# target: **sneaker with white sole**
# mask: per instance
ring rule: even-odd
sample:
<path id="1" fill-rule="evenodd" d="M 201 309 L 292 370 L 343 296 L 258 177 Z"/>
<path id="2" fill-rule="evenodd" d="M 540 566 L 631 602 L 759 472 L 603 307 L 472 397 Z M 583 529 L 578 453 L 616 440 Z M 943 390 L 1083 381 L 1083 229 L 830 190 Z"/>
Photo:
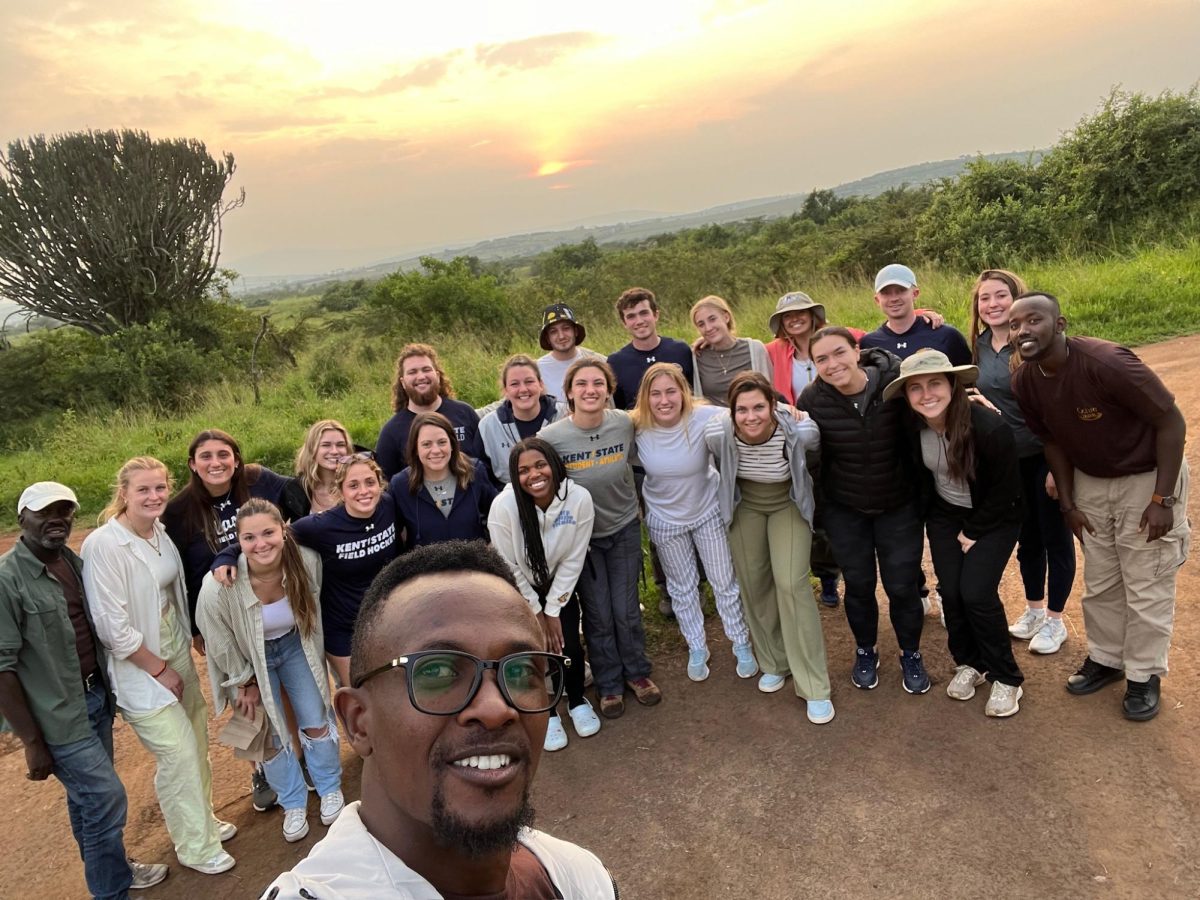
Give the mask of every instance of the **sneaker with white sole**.
<path id="1" fill-rule="evenodd" d="M 302 840 L 309 832 L 306 807 L 298 807 L 284 811 L 283 834 L 285 841 L 290 843 Z"/>
<path id="2" fill-rule="evenodd" d="M 855 661 L 852 671 L 852 682 L 858 689 L 869 690 L 874 689 L 878 684 L 878 677 L 879 659 L 877 651 L 873 648 L 858 647 L 856 651 Z"/>
<path id="3" fill-rule="evenodd" d="M 581 704 L 569 709 L 569 714 L 578 737 L 586 738 L 595 734 L 601 729 L 601 720 L 586 700 Z"/>
<path id="4" fill-rule="evenodd" d="M 760 678 L 758 682 L 758 690 L 765 693 L 773 693 L 782 689 L 786 681 L 786 675 L 781 675 L 765 673 Z"/>
<path id="5" fill-rule="evenodd" d="M 201 863 L 193 864 L 181 863 L 185 866 L 206 875 L 217 875 L 228 871 L 234 867 L 236 863 L 235 859 L 225 851 L 221 850 L 215 856 Z"/>
<path id="6" fill-rule="evenodd" d="M 594 683 L 594 678 L 589 661 L 585 660 L 584 665 L 584 688 L 591 687 Z"/>
<path id="7" fill-rule="evenodd" d="M 689 655 L 687 667 L 687 677 L 694 682 L 700 682 L 705 680 L 709 677 L 710 671 L 707 664 L 711 654 L 706 647 L 689 651 Z"/>
<path id="8" fill-rule="evenodd" d="M 322 824 L 327 826 L 333 823 L 341 813 L 344 807 L 344 797 L 342 791 L 339 789 L 321 796 L 320 801 L 320 815 Z"/>
<path id="9" fill-rule="evenodd" d="M 218 819 L 213 819 L 217 827 L 221 843 L 229 841 L 236 835 L 238 830 L 236 826 L 232 823 Z"/>
<path id="10" fill-rule="evenodd" d="M 806 700 L 806 714 L 809 721 L 815 724 L 824 724 L 832 720 L 835 715 L 834 707 L 830 700 Z"/>
<path id="11" fill-rule="evenodd" d="M 252 773 L 252 805 L 254 810 L 258 812 L 264 812 L 277 805 L 277 794 L 270 786 L 261 765 L 256 765 Z"/>
<path id="12" fill-rule="evenodd" d="M 975 688 L 985 682 L 985 676 L 967 664 L 956 667 L 956 673 L 947 687 L 947 695 L 953 699 L 964 701 L 969 700 L 975 695 Z"/>
<path id="13" fill-rule="evenodd" d="M 1000 682 L 994 682 L 985 709 L 985 714 L 990 717 L 1010 717 L 1019 711 L 1019 701 L 1023 694 L 1022 687 L 1004 684 Z"/>
<path id="14" fill-rule="evenodd" d="M 545 735 L 543 749 L 548 752 L 553 752 L 565 748 L 568 744 L 568 737 L 558 714 L 549 718 L 547 730 Z"/>
<path id="15" fill-rule="evenodd" d="M 132 871 L 133 879 L 129 887 L 132 890 L 146 889 L 161 883 L 168 875 L 168 866 L 164 864 L 147 864 L 128 859 L 127 861 Z"/>
<path id="16" fill-rule="evenodd" d="M 1053 654 L 1059 650 L 1067 638 L 1067 630 L 1061 618 L 1055 618 L 1047 616 L 1038 631 L 1029 642 L 1029 649 L 1030 653 L 1045 654 Z"/>
<path id="17" fill-rule="evenodd" d="M 1029 640 L 1035 636 L 1045 622 L 1047 618 L 1045 609 L 1035 609 L 1027 607 L 1018 619 L 1009 626 L 1008 631 L 1011 636 L 1019 640 Z"/>
<path id="18" fill-rule="evenodd" d="M 739 678 L 747 679 L 755 676 L 759 671 L 759 665 L 750 643 L 734 645 L 733 653 L 737 661 L 736 673 Z"/>

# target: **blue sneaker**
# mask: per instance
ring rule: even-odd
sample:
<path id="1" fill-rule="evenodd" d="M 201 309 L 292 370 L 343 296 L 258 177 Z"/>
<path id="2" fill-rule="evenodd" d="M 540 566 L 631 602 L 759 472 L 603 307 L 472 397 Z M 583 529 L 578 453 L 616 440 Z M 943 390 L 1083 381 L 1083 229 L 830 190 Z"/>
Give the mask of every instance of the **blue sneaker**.
<path id="1" fill-rule="evenodd" d="M 761 692 L 768 693 L 773 693 L 779 691 L 784 685 L 786 681 L 786 675 L 779 675 L 764 673 L 758 681 L 758 688 Z"/>
<path id="2" fill-rule="evenodd" d="M 748 679 L 759 673 L 759 666 L 750 643 L 746 643 L 733 646 L 733 652 L 737 660 L 736 673 L 739 678 Z"/>
<path id="3" fill-rule="evenodd" d="M 839 604 L 840 600 L 838 592 L 838 580 L 837 576 L 821 578 L 821 587 L 820 602 L 825 606 L 829 608 L 837 608 Z"/>
<path id="4" fill-rule="evenodd" d="M 901 660 L 904 690 L 911 694 L 922 694 L 928 691 L 932 685 L 923 663 L 922 657 L 919 651 L 902 651 Z"/>
<path id="5" fill-rule="evenodd" d="M 815 724 L 824 724 L 830 721 L 834 718 L 835 713 L 833 705 L 830 700 L 808 700 L 806 703 L 806 712 L 808 720 Z"/>
<path id="6" fill-rule="evenodd" d="M 687 668 L 687 675 L 689 679 L 695 682 L 700 682 L 705 680 L 709 677 L 710 671 L 707 663 L 710 657 L 710 654 L 706 647 L 700 649 L 690 650 Z"/>
<path id="7" fill-rule="evenodd" d="M 878 654 L 875 649 L 858 647 L 856 651 L 856 657 L 852 673 L 852 681 L 857 688 L 868 690 L 875 688 L 878 684 L 878 674 L 879 661 Z"/>

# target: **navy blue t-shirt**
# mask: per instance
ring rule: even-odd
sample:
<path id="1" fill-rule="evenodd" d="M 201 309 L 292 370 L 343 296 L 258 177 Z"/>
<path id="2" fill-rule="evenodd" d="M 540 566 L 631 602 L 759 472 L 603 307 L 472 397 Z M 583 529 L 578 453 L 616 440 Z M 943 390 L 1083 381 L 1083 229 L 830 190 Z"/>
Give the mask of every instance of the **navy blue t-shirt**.
<path id="1" fill-rule="evenodd" d="M 637 350 L 631 342 L 607 357 L 607 361 L 616 374 L 617 386 L 613 399 L 616 408 L 628 410 L 634 407 L 642 378 L 649 367 L 657 362 L 675 363 L 681 367 L 688 383 L 693 383 L 693 364 L 691 348 L 687 343 L 660 335 L 660 344 L 652 350 L 645 351 Z"/>
<path id="2" fill-rule="evenodd" d="M 410 427 L 416 414 L 405 408 L 393 415 L 382 427 L 375 448 L 375 458 L 384 473 L 385 481 L 389 480 L 407 466 L 406 450 Z M 466 403 L 450 398 L 443 398 L 437 412 L 446 417 L 454 427 L 463 452 L 476 459 L 487 459 L 478 433 L 479 419 L 473 407 Z"/>
<path id="3" fill-rule="evenodd" d="M 861 349 L 883 348 L 903 359 L 922 349 L 933 349 L 945 353 L 953 365 L 968 365 L 972 362 L 970 349 L 964 337 L 956 328 L 946 324 L 934 330 L 924 318 L 918 316 L 909 330 L 899 335 L 884 324 L 863 336 L 859 343 Z"/>
<path id="4" fill-rule="evenodd" d="M 391 496 L 385 491 L 371 519 L 354 518 L 340 505 L 329 510 L 297 520 L 291 527 L 298 542 L 320 554 L 323 564 L 323 575 L 320 601 L 326 651 L 337 656 L 349 656 L 353 626 L 364 594 L 379 571 L 399 554 L 401 545 L 398 540 L 395 506 Z"/>

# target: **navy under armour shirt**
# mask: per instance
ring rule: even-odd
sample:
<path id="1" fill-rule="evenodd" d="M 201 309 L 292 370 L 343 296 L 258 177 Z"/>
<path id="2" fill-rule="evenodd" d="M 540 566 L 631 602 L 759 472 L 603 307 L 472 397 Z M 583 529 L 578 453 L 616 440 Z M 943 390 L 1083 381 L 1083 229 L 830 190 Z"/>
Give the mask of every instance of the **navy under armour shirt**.
<path id="1" fill-rule="evenodd" d="M 634 407 L 642 378 L 649 367 L 657 362 L 675 363 L 681 367 L 687 382 L 691 385 L 693 378 L 693 360 L 690 346 L 684 342 L 660 335 L 660 343 L 652 350 L 637 350 L 631 342 L 607 357 L 607 361 L 616 374 L 617 386 L 613 399 L 616 408 L 628 410 Z"/>
<path id="2" fill-rule="evenodd" d="M 945 353 L 952 365 L 967 365 L 971 363 L 970 349 L 963 335 L 952 326 L 945 324 L 934 330 L 924 318 L 918 316 L 911 327 L 904 333 L 898 334 L 884 324 L 863 336 L 859 343 L 861 349 L 880 348 L 890 351 L 902 359 L 907 358 L 922 349 L 933 349 Z"/>

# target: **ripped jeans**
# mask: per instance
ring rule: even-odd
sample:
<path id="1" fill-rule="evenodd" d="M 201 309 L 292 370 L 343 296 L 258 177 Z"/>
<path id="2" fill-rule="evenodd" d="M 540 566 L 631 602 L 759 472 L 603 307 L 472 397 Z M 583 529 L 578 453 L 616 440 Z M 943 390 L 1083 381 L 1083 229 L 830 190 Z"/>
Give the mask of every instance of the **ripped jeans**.
<path id="1" fill-rule="evenodd" d="M 265 641 L 265 653 L 270 686 L 277 708 L 282 709 L 281 687 L 287 693 L 295 714 L 308 770 L 318 794 L 322 796 L 340 789 L 341 773 L 338 734 L 331 710 L 326 709 L 322 695 L 314 680 L 297 629 L 280 638 Z M 307 804 L 307 790 L 299 762 L 293 751 L 288 736 L 280 736 L 272 728 L 271 742 L 278 753 L 264 762 L 264 772 L 283 809 L 304 808 Z M 328 731 L 320 737 L 311 737 L 306 731 L 324 728 Z"/>

